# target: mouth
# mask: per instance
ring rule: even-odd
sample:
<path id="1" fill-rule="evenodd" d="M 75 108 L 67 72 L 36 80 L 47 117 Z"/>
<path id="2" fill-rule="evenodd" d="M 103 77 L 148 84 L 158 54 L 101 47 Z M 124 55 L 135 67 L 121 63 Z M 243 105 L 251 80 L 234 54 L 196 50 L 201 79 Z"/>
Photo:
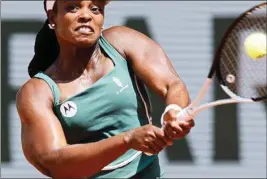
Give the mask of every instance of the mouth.
<path id="1" fill-rule="evenodd" d="M 94 32 L 93 28 L 87 25 L 83 25 L 78 27 L 74 30 L 82 34 L 90 34 Z"/>

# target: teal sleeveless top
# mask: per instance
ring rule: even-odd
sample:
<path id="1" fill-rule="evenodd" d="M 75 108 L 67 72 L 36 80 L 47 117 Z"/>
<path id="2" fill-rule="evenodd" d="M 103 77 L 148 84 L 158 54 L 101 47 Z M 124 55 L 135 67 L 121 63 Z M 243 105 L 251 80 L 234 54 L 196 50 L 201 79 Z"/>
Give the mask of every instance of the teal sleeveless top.
<path id="1" fill-rule="evenodd" d="M 40 72 L 33 77 L 43 79 L 49 85 L 54 97 L 54 112 L 61 124 L 68 144 L 78 144 L 96 142 L 119 134 L 126 131 L 148 124 L 150 121 L 150 108 L 148 96 L 143 84 L 138 80 L 129 67 L 127 62 L 107 40 L 101 35 L 99 42 L 101 48 L 110 58 L 114 65 L 113 70 L 101 78 L 84 91 L 78 94 L 71 96 L 60 103 L 60 92 L 58 87 L 54 81 L 44 73 Z M 89 178 L 137 178 L 150 177 L 154 178 L 159 177 L 161 172 L 159 167 L 157 155 L 149 156 L 135 150 L 131 149 L 111 163 L 94 176 Z M 140 175 L 145 172 L 147 175 Z M 143 171 L 149 170 L 148 173 Z"/>

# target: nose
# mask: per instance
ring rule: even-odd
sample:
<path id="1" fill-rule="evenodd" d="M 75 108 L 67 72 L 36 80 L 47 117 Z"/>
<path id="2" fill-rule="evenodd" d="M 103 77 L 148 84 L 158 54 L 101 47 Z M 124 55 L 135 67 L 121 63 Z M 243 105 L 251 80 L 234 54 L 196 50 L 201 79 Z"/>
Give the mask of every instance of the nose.
<path id="1" fill-rule="evenodd" d="M 80 17 L 79 15 L 78 20 L 80 23 L 84 23 L 90 21 L 91 21 L 92 18 L 90 13 L 88 9 L 84 8 L 81 12 Z"/>

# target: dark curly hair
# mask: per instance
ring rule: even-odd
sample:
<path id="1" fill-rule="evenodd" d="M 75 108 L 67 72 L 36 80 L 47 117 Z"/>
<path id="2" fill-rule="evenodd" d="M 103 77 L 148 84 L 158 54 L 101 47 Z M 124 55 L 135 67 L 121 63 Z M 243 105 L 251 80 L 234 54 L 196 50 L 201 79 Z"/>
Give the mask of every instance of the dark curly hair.
<path id="1" fill-rule="evenodd" d="M 48 25 L 49 23 L 48 19 L 47 19 L 44 24 L 40 31 L 38 33 L 35 40 L 34 51 L 34 55 L 28 67 L 28 73 L 30 77 L 32 77 L 39 72 L 44 71 L 55 61 L 59 53 L 59 47 L 56 35 L 54 30 L 50 29 Z M 53 10 L 56 14 L 57 10 L 57 5 L 55 3 Z M 46 4 L 46 0 L 44 0 L 44 8 L 47 13 Z"/>
<path id="2" fill-rule="evenodd" d="M 30 77 L 32 77 L 39 72 L 44 71 L 55 61 L 59 53 L 59 46 L 57 40 L 56 34 L 55 34 L 54 30 L 51 30 L 48 25 L 48 20 L 46 20 L 46 22 L 38 33 L 35 40 L 34 51 L 35 53 L 28 67 L 28 73 Z"/>

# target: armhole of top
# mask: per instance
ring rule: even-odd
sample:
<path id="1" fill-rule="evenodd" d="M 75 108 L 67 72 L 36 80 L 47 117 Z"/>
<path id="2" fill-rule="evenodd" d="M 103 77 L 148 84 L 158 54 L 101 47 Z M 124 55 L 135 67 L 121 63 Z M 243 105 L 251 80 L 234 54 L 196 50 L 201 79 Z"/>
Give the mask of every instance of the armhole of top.
<path id="1" fill-rule="evenodd" d="M 145 85 L 138 79 L 136 75 L 134 75 L 134 79 L 137 90 L 140 97 L 143 103 L 145 110 L 148 121 L 148 122 L 152 124 L 152 107 L 150 99 L 148 94 L 148 90 L 147 90 Z"/>
<path id="2" fill-rule="evenodd" d="M 99 40 L 99 42 L 101 47 L 108 55 L 109 56 L 110 56 L 115 63 L 120 63 L 127 64 L 127 60 L 119 53 L 115 47 L 113 47 L 103 35 L 102 33 Z"/>
<path id="3" fill-rule="evenodd" d="M 52 92 L 54 100 L 54 106 L 58 105 L 59 104 L 60 92 L 60 91 L 56 83 L 47 75 L 41 72 L 37 73 L 33 78 L 36 78 L 44 80 L 48 85 L 50 88 Z"/>

